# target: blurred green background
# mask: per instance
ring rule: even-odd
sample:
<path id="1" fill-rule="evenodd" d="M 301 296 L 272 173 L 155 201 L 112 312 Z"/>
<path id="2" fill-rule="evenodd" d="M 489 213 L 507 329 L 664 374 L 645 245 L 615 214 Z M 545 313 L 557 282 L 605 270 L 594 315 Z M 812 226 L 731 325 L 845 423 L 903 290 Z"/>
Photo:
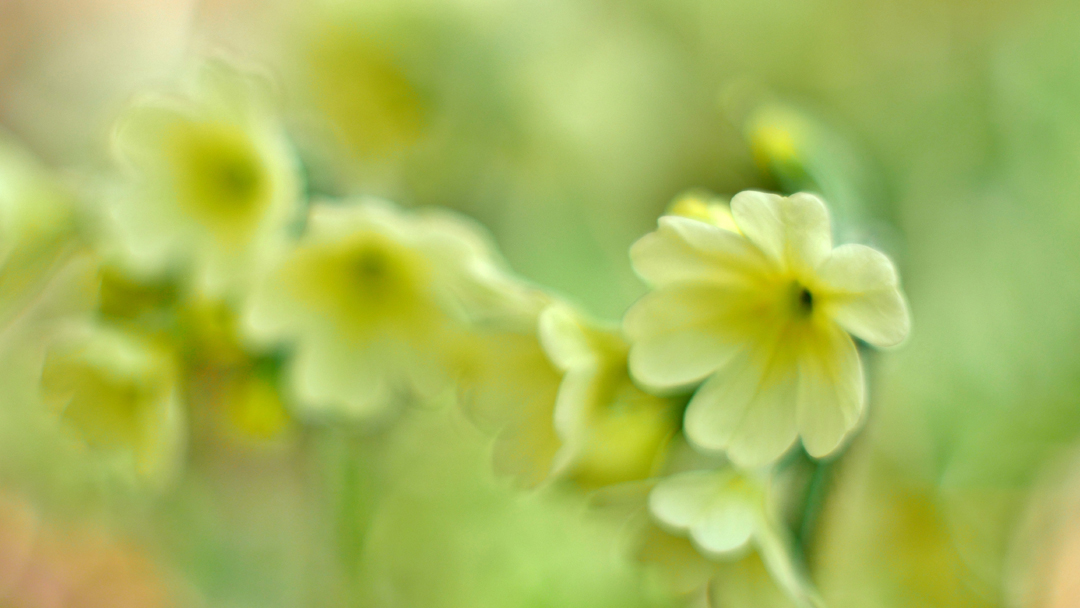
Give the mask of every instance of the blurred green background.
<path id="1" fill-rule="evenodd" d="M 727 196 L 744 189 L 820 190 L 835 210 L 839 240 L 872 243 L 897 259 L 915 323 L 910 341 L 894 352 L 872 353 L 870 422 L 839 469 L 808 559 L 829 606 L 1073 606 L 1080 598 L 1068 581 L 1080 579 L 1074 492 L 1078 477 L 1070 473 L 1080 424 L 1080 7 L 1061 1 L 890 0 L 547 0 L 246 1 L 240 0 L 3 0 L 0 4 L 0 125 L 67 183 L 87 184 L 109 167 L 108 128 L 133 92 L 165 83 L 193 53 L 222 48 L 266 66 L 278 82 L 283 111 L 315 194 L 373 193 L 412 206 L 446 205 L 486 224 L 515 270 L 605 318 L 617 319 L 645 289 L 631 272 L 627 252 L 677 194 L 696 187 Z M 222 462 L 212 454 L 194 454 L 196 475 L 164 503 L 114 495 L 27 447 L 9 418 L 1 430 L 3 484 L 22 489 L 53 511 L 99 520 L 138 538 L 211 606 L 327 606 L 344 593 L 372 606 L 675 606 L 651 573 L 628 558 L 624 520 L 595 514 L 573 493 L 519 494 L 489 474 L 484 436 L 445 411 L 420 411 L 380 442 L 372 470 L 344 471 L 271 453 Z M 338 589 L 320 542 L 335 537 L 362 573 L 352 590 Z M 374 440 L 330 436 L 321 450 L 375 450 Z M 349 505 L 313 503 L 312 479 Z M 22 369 L 8 364 L 0 390 L 14 395 Z M 329 517 L 345 508 L 372 522 L 370 529 Z M 316 461 L 353 462 L 330 454 Z"/>

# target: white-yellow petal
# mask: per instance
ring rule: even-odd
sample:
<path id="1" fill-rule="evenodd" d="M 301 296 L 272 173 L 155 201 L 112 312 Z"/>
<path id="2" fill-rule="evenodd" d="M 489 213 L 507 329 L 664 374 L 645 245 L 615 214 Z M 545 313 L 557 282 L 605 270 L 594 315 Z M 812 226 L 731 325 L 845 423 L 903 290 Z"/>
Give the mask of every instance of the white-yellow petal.
<path id="1" fill-rule="evenodd" d="M 735 329 L 724 323 L 738 316 L 745 291 L 710 285 L 679 285 L 649 293 L 632 306 L 624 318 L 624 329 L 632 344 L 629 360 L 632 375 L 645 386 L 657 389 L 667 389 L 688 386 L 699 382 L 731 358 L 743 345 L 728 332 Z"/>
<path id="2" fill-rule="evenodd" d="M 387 373 L 394 371 L 384 361 L 374 360 L 363 353 L 353 353 L 339 345 L 324 343 L 311 343 L 300 346 L 288 367 L 290 383 L 295 394 L 295 404 L 301 416 L 311 418 L 331 416 L 346 417 L 368 421 L 374 420 L 387 413 L 401 396 L 394 394 Z"/>
<path id="3" fill-rule="evenodd" d="M 813 339 L 807 340 L 799 359 L 799 374 L 797 398 L 797 423 L 804 447 L 812 457 L 821 458 L 831 454 L 857 426 L 865 409 L 865 389 L 862 368 L 854 343 L 842 329 L 830 323 L 816 330 Z"/>
<path id="4" fill-rule="evenodd" d="M 827 209 L 819 197 L 806 193 L 798 193 L 786 198 L 773 194 L 755 191 L 745 191 L 736 195 L 731 202 L 731 210 L 736 223 L 743 234 L 767 256 L 782 268 L 801 274 L 812 272 L 828 255 L 832 247 L 830 220 Z"/>
<path id="5" fill-rule="evenodd" d="M 700 547 L 711 553 L 729 553 L 746 546 L 755 532 L 758 516 L 752 505 L 748 504 L 742 497 L 723 495 L 717 499 L 706 518 L 691 530 L 691 536 Z"/>
<path id="6" fill-rule="evenodd" d="M 631 248 L 630 255 L 635 271 L 647 282 L 655 286 L 686 282 L 702 282 L 719 283 L 742 282 L 767 270 L 768 265 L 763 255 L 737 233 L 703 222 L 680 216 L 665 216 L 660 218 L 657 230 L 642 237 Z"/>
<path id="7" fill-rule="evenodd" d="M 774 461 L 792 446 L 797 436 L 796 412 L 797 368 L 792 358 L 776 351 L 786 345 L 781 344 L 771 349 L 752 348 L 742 351 L 710 377 L 691 399 L 685 418 L 685 433 L 696 445 L 709 450 L 724 450 L 732 461 L 743 467 L 759 467 Z"/>
<path id="8" fill-rule="evenodd" d="M 747 488 L 738 474 L 731 471 L 692 471 L 673 476 L 658 483 L 649 496 L 649 508 L 655 518 L 669 527 L 688 532 L 698 546 L 710 554 L 728 553 L 744 548 L 754 535 L 761 519 L 757 497 Z"/>
<path id="9" fill-rule="evenodd" d="M 540 342 L 551 361 L 562 371 L 567 371 L 572 368 L 587 365 L 597 359 L 597 353 L 590 344 L 584 329 L 574 313 L 569 307 L 562 305 L 551 305 L 539 315 L 538 330 Z"/>
<path id="10" fill-rule="evenodd" d="M 827 313 L 847 331 L 875 346 L 884 347 L 895 345 L 903 341 L 910 331 L 910 319 L 906 303 L 900 290 L 897 273 L 891 260 L 879 251 L 862 245 L 848 244 L 836 248 L 817 270 L 818 279 L 822 282 Z"/>
<path id="11" fill-rule="evenodd" d="M 700 521 L 706 514 L 718 492 L 719 480 L 715 471 L 694 471 L 669 477 L 658 483 L 649 495 L 649 507 L 654 517 L 668 526 L 679 529 L 688 529 Z"/>

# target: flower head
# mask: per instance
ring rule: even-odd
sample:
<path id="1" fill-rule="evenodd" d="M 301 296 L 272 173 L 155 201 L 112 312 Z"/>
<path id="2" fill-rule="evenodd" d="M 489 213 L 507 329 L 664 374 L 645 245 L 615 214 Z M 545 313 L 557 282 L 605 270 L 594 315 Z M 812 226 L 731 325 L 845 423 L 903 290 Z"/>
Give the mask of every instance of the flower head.
<path id="1" fill-rule="evenodd" d="M 755 549 L 774 584 L 798 607 L 820 607 L 820 599 L 793 556 L 789 540 L 775 512 L 784 492 L 776 475 L 766 471 L 741 471 L 730 466 L 718 468 L 684 471 L 661 480 L 651 491 L 648 498 L 649 511 L 662 527 L 677 535 L 688 536 L 699 552 L 711 559 L 744 565 L 755 563 L 744 559 L 751 549 Z M 744 593 L 758 594 L 773 586 L 743 579 Z M 730 583 L 722 580 L 733 573 L 727 569 L 720 569 L 713 584 Z"/>
<path id="2" fill-rule="evenodd" d="M 113 216 L 132 262 L 155 270 L 172 263 L 190 266 L 199 289 L 215 295 L 247 276 L 263 251 L 282 235 L 283 229 L 298 207 L 299 187 L 297 163 L 281 126 L 270 109 L 264 84 L 256 77 L 241 72 L 219 60 L 202 65 L 185 96 L 148 95 L 135 102 L 122 117 L 115 131 L 115 148 L 130 172 L 129 190 L 119 198 Z"/>
<path id="3" fill-rule="evenodd" d="M 656 289 L 630 308 L 623 325 L 631 341 L 630 368 L 637 381 L 658 391 L 684 388 L 705 381 L 689 403 L 684 425 L 687 435 L 701 448 L 723 450 L 740 466 L 764 465 L 778 458 L 800 435 L 807 452 L 818 458 L 833 452 L 861 420 L 866 400 L 862 367 L 850 333 L 878 347 L 900 343 L 909 331 L 909 318 L 893 263 L 879 252 L 863 245 L 832 246 L 829 214 L 820 198 L 805 193 L 787 198 L 749 190 L 734 196 L 730 207 L 738 232 L 686 217 L 661 217 L 658 230 L 640 239 L 630 252 L 636 271 Z"/>
<path id="4" fill-rule="evenodd" d="M 460 335 L 463 299 L 484 291 L 474 285 L 484 282 L 490 248 L 480 228 L 460 217 L 444 212 L 405 212 L 382 200 L 364 199 L 339 203 L 320 203 L 313 206 L 305 233 L 293 247 L 284 253 L 257 285 L 245 306 L 243 322 L 248 337 L 262 343 L 285 342 L 296 347 L 287 372 L 298 404 L 310 413 L 333 411 L 371 420 L 393 410 L 393 405 L 413 398 L 430 399 L 449 385 L 448 353 Z"/>
<path id="5" fill-rule="evenodd" d="M 562 443 L 555 465 L 561 474 L 590 486 L 601 486 L 647 478 L 658 470 L 666 444 L 678 429 L 679 408 L 676 401 L 646 393 L 632 383 L 627 367 L 628 347 L 618 329 L 587 321 L 564 304 L 552 304 L 539 317 L 540 340 L 549 358 L 563 374 L 553 414 L 555 429 Z"/>
<path id="6" fill-rule="evenodd" d="M 554 427 L 555 406 L 563 374 L 547 357 L 539 337 L 539 317 L 552 300 L 546 293 L 517 282 L 508 275 L 491 284 L 495 289 L 485 298 L 472 298 L 469 303 L 470 332 L 457 346 L 454 364 L 457 375 L 458 400 L 465 413 L 480 429 L 495 435 L 492 451 L 492 466 L 497 474 L 511 477 L 520 487 L 534 487 L 550 479 L 561 443 Z"/>
<path id="7" fill-rule="evenodd" d="M 41 378 L 42 398 L 90 448 L 120 455 L 133 461 L 136 473 L 151 482 L 164 483 L 176 472 L 184 448 L 185 426 L 175 363 L 166 353 L 136 336 L 121 331 L 94 325 L 86 324 L 74 328 L 57 339 L 46 352 Z"/>
<path id="8" fill-rule="evenodd" d="M 735 554 L 747 548 L 751 540 L 762 532 L 767 524 L 766 505 L 766 486 L 763 479 L 726 467 L 720 469 L 691 471 L 677 474 L 664 479 L 654 487 L 649 496 L 649 510 L 660 523 L 677 532 L 688 534 L 698 548 L 707 555 L 726 555 Z"/>

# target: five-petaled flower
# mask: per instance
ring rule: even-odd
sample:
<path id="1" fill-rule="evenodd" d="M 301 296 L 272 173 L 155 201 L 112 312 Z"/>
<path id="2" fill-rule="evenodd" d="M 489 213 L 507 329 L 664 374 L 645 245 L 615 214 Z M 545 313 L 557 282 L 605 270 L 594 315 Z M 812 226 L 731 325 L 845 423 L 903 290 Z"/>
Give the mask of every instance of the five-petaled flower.
<path id="1" fill-rule="evenodd" d="M 828 210 L 819 198 L 802 192 L 788 198 L 748 190 L 732 198 L 731 209 L 737 231 L 687 217 L 662 216 L 658 229 L 635 243 L 630 254 L 637 273 L 656 289 L 632 306 L 623 323 L 631 342 L 630 366 L 635 379 L 654 390 L 676 390 L 704 382 L 690 401 L 684 422 L 686 433 L 701 448 L 725 451 L 737 465 L 752 466 L 773 462 L 800 437 L 808 454 L 819 458 L 832 454 L 861 420 L 866 400 L 862 365 L 850 333 L 880 348 L 903 341 L 909 332 L 909 317 L 893 263 L 877 250 L 854 243 L 833 248 Z"/>
<path id="2" fill-rule="evenodd" d="M 370 421 L 396 411 L 395 404 L 431 399 L 448 388 L 452 379 L 451 360 L 464 328 L 465 300 L 483 295 L 485 281 L 494 273 L 489 265 L 490 247 L 480 227 L 453 213 L 434 211 L 406 212 L 382 200 L 369 198 L 334 202 L 322 201 L 312 206 L 305 232 L 295 245 L 282 253 L 255 286 L 245 304 L 243 323 L 248 338 L 259 344 L 290 343 L 295 349 L 287 371 L 294 396 L 305 413 L 336 413 Z"/>
<path id="3" fill-rule="evenodd" d="M 125 192 L 116 198 L 113 219 L 131 265 L 155 272 L 169 266 L 180 266 L 192 272 L 195 288 L 212 295 L 220 295 L 247 282 L 265 252 L 284 237 L 285 228 L 300 205 L 299 166 L 283 127 L 273 112 L 262 80 L 216 59 L 201 65 L 184 95 L 144 95 L 127 110 L 119 122 L 113 138 L 117 154 L 129 173 Z"/>

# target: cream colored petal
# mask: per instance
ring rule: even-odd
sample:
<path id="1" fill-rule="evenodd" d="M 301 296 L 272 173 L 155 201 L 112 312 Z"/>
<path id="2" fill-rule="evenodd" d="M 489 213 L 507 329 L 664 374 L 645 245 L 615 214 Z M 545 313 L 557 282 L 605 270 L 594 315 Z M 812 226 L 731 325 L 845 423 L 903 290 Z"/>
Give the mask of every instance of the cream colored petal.
<path id="1" fill-rule="evenodd" d="M 749 240 L 777 264 L 800 273 L 810 272 L 826 258 L 832 248 L 830 220 L 827 209 L 819 197 L 806 193 L 799 193 L 786 198 L 773 194 L 755 191 L 744 191 L 733 197 L 731 204 L 732 213 L 739 228 Z"/>
<path id="2" fill-rule="evenodd" d="M 703 222 L 680 216 L 665 216 L 660 218 L 657 230 L 642 237 L 631 248 L 630 255 L 635 271 L 648 283 L 659 286 L 682 282 L 707 282 L 720 283 L 741 282 L 769 271 L 769 265 L 759 251 L 738 234 Z"/>
<path id="3" fill-rule="evenodd" d="M 358 358 L 345 347 L 325 341 L 317 342 L 309 341 L 299 346 L 290 365 L 289 376 L 298 406 L 308 417 L 344 416 L 356 419 L 373 420 L 387 413 L 394 406 L 395 394 L 389 380 L 387 367 L 375 358 Z"/>
<path id="4" fill-rule="evenodd" d="M 734 328 L 728 324 L 739 316 L 744 292 L 711 285 L 681 285 L 658 290 L 647 294 L 631 307 L 624 319 L 624 329 L 631 343 L 629 363 L 633 377 L 648 387 L 663 389 L 687 386 L 699 382 L 724 363 L 741 347 L 741 341 L 730 333 Z"/>
<path id="5" fill-rule="evenodd" d="M 720 480 L 716 471 L 693 471 L 672 476 L 659 482 L 649 494 L 649 509 L 656 519 L 669 527 L 686 531 L 704 518 L 713 500 L 718 493 Z"/>
<path id="6" fill-rule="evenodd" d="M 753 535 L 757 526 L 758 516 L 752 505 L 748 504 L 744 497 L 725 493 L 717 498 L 704 519 L 692 528 L 691 535 L 694 540 L 702 549 L 715 554 L 729 553 L 745 547 Z"/>
<path id="7" fill-rule="evenodd" d="M 599 406 L 599 371 L 593 366 L 584 366 L 572 370 L 564 375 L 558 389 L 553 414 L 553 425 L 560 439 L 568 449 L 563 450 L 565 459 L 572 458 L 579 448 L 593 410 Z"/>
<path id="8" fill-rule="evenodd" d="M 825 305 L 831 317 L 849 332 L 875 346 L 886 347 L 900 343 L 906 338 L 910 330 L 910 318 L 905 300 L 900 290 L 896 269 L 890 259 L 881 252 L 862 245 L 850 244 L 837 247 L 817 270 L 818 278 L 824 285 Z"/>
<path id="9" fill-rule="evenodd" d="M 710 377 L 690 401 L 685 420 L 685 431 L 693 442 L 706 449 L 725 450 L 732 461 L 743 467 L 759 467 L 773 462 L 793 444 L 796 438 L 796 369 L 794 359 L 786 352 L 774 352 L 788 345 L 781 343 L 772 353 L 758 350 L 742 351 Z"/>
<path id="10" fill-rule="evenodd" d="M 573 312 L 568 307 L 556 304 L 548 307 L 539 316 L 538 329 L 540 342 L 546 354 L 559 369 L 566 371 L 576 366 L 587 365 L 597 358 L 581 325 Z"/>
<path id="11" fill-rule="evenodd" d="M 693 471 L 673 476 L 658 483 L 649 496 L 649 508 L 655 518 L 667 526 L 681 530 L 688 530 L 695 543 L 707 552 L 717 554 L 727 553 L 745 546 L 752 536 L 757 524 L 757 514 L 747 495 L 733 488 L 731 484 L 732 473 L 728 471 Z"/>
<path id="12" fill-rule="evenodd" d="M 833 452 L 860 421 L 865 405 L 865 389 L 862 368 L 855 345 L 849 336 L 840 327 L 830 324 L 815 331 L 812 337 L 808 337 L 799 360 L 799 373 L 797 397 L 797 424 L 805 448 L 812 457 L 821 458 Z"/>
<path id="13" fill-rule="evenodd" d="M 165 161 L 166 153 L 162 148 L 162 143 L 170 140 L 178 129 L 190 123 L 193 119 L 188 110 L 180 100 L 162 95 L 144 95 L 127 110 L 118 122 L 112 134 L 113 151 L 125 162 L 129 162 L 142 169 L 146 169 Z"/>
<path id="14" fill-rule="evenodd" d="M 476 358 L 465 370 L 459 383 L 459 399 L 464 412 L 480 427 L 498 434 L 493 445 L 492 460 L 496 473 L 513 476 L 518 484 L 528 487 L 536 486 L 548 478 L 561 443 L 554 427 L 554 410 L 563 375 L 554 368 L 542 350 L 535 335 L 497 332 L 493 334 L 478 334 Z"/>

